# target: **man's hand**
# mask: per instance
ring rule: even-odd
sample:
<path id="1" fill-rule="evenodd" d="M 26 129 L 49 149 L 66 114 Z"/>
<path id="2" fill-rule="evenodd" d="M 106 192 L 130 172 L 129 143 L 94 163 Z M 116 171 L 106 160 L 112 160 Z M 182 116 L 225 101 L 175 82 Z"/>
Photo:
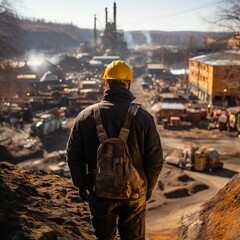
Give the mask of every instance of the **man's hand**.
<path id="1" fill-rule="evenodd" d="M 79 189 L 79 195 L 81 199 L 85 202 L 89 202 L 90 193 L 89 193 L 88 189 Z"/>
<path id="2" fill-rule="evenodd" d="M 146 201 L 147 201 L 151 198 L 152 192 L 147 192 L 146 195 Z"/>

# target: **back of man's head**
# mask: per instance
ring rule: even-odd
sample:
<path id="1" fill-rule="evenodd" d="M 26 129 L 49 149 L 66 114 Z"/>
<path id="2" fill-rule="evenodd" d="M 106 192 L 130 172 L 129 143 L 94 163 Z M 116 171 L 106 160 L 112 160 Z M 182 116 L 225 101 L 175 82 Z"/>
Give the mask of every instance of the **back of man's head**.
<path id="1" fill-rule="evenodd" d="M 108 80 L 117 80 L 128 81 L 133 82 L 134 81 L 131 67 L 124 61 L 118 60 L 119 61 L 114 61 L 107 66 L 106 68 L 102 79 L 107 81 Z"/>
<path id="2" fill-rule="evenodd" d="M 133 82 L 134 81 L 131 67 L 124 61 L 118 60 L 119 61 L 114 61 L 107 66 L 104 73 L 103 78 L 107 83 L 107 85 L 111 86 L 116 85 L 114 86 L 119 86 L 130 89 L 131 82 Z"/>

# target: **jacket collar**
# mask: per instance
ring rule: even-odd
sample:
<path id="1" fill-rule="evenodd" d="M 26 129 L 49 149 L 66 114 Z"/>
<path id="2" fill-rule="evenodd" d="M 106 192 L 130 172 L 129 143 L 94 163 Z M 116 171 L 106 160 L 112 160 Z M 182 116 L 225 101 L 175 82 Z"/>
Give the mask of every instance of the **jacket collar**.
<path id="1" fill-rule="evenodd" d="M 103 99 L 104 100 L 111 102 L 127 101 L 132 102 L 135 98 L 131 92 L 127 89 L 122 87 L 116 86 L 110 86 L 105 89 Z"/>

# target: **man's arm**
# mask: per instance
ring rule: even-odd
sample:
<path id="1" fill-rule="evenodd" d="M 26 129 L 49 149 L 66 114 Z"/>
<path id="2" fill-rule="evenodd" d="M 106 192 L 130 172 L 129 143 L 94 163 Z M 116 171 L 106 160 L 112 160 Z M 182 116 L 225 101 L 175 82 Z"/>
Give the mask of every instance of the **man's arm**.
<path id="1" fill-rule="evenodd" d="M 83 141 L 81 131 L 81 127 L 79 121 L 75 121 L 75 123 L 71 130 L 71 131 L 67 145 L 66 152 L 66 160 L 69 166 L 71 176 L 74 186 L 78 187 L 78 188 L 82 189 L 86 188 L 87 182 L 86 178 L 87 178 L 86 168 L 86 164 L 83 157 Z"/>
<path id="2" fill-rule="evenodd" d="M 158 177 L 161 171 L 163 163 L 163 156 L 161 143 L 159 134 L 156 128 L 153 118 L 151 118 L 151 124 L 148 130 L 144 143 L 144 158 L 143 156 L 144 162 L 144 167 L 146 176 L 148 181 L 147 194 L 147 200 L 150 199 L 153 189 L 157 183 Z"/>

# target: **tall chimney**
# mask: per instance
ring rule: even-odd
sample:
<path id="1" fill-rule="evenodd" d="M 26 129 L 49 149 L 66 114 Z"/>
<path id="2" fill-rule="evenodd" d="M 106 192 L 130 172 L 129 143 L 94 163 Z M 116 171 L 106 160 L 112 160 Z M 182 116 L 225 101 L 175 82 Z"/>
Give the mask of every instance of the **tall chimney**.
<path id="1" fill-rule="evenodd" d="M 96 22 L 96 14 L 94 14 L 94 29 L 93 36 L 94 40 L 93 38 L 94 42 L 94 46 L 98 45 L 97 44 L 97 35 Z"/>
<path id="2" fill-rule="evenodd" d="M 116 9 L 117 11 L 116 6 L 116 2 L 114 2 L 114 9 L 113 7 L 114 15 L 114 27 L 116 31 Z"/>
<path id="3" fill-rule="evenodd" d="M 107 27 L 108 19 L 108 12 L 106 7 L 105 10 L 105 23 Z"/>

